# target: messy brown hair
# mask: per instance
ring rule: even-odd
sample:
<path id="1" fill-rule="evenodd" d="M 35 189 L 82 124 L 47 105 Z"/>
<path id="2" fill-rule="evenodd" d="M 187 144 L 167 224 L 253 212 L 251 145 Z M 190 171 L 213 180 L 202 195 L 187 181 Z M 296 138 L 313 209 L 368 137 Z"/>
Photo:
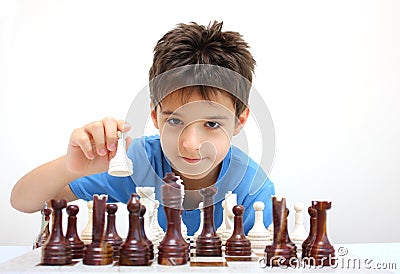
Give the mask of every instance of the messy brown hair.
<path id="1" fill-rule="evenodd" d="M 254 68 L 256 63 L 249 51 L 249 46 L 243 39 L 241 34 L 237 32 L 227 31 L 221 31 L 223 23 L 215 21 L 206 27 L 193 22 L 189 24 L 178 24 L 176 28 L 166 33 L 157 43 L 154 50 L 153 64 L 149 72 L 149 78 L 151 83 L 157 76 L 177 68 L 193 65 L 206 64 L 225 68 L 238 74 L 242 78 L 246 80 L 249 84 L 241 85 L 237 93 L 227 90 L 231 95 L 234 103 L 236 115 L 241 114 L 247 106 Z M 218 88 L 201 85 L 197 87 L 203 99 L 210 99 L 212 95 L 218 92 Z M 165 95 L 158 91 L 154 84 L 150 84 L 150 92 L 152 100 L 154 106 L 157 106 Z M 185 88 L 185 92 L 191 92 L 194 88 Z M 191 97 L 189 93 L 187 97 Z"/>

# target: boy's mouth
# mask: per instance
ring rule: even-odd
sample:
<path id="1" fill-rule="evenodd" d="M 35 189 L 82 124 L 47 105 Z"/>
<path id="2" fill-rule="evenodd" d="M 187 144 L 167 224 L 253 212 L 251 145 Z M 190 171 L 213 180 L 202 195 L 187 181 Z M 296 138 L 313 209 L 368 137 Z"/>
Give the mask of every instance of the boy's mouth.
<path id="1" fill-rule="evenodd" d="M 182 157 L 182 159 L 183 159 L 187 162 L 192 164 L 197 163 L 201 161 L 201 158 L 194 158 Z"/>

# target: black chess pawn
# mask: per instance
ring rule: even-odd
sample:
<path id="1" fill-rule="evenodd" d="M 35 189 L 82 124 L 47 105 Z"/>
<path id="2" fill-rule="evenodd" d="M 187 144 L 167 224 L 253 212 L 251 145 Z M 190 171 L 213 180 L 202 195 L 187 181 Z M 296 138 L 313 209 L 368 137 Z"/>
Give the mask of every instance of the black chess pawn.
<path id="1" fill-rule="evenodd" d="M 226 242 L 226 247 L 225 254 L 229 256 L 251 256 L 251 244 L 249 239 L 245 236 L 243 226 L 243 219 L 244 207 L 240 205 L 233 206 L 234 220 L 234 229 L 232 235 Z"/>
<path id="2" fill-rule="evenodd" d="M 106 210 L 107 212 L 107 223 L 106 230 L 104 238 L 104 241 L 109 243 L 112 245 L 113 251 L 113 259 L 115 260 L 119 258 L 119 249 L 123 242 L 122 238 L 119 235 L 116 229 L 116 213 L 119 207 L 115 204 L 107 204 Z"/>
<path id="3" fill-rule="evenodd" d="M 196 256 L 209 256 L 218 257 L 222 256 L 222 241 L 220 237 L 216 233 L 214 222 L 214 212 L 213 197 L 217 192 L 217 188 L 212 186 L 207 188 L 199 190 L 203 198 L 203 214 L 204 214 L 202 231 L 200 235 L 196 238 Z"/>
<path id="4" fill-rule="evenodd" d="M 133 193 L 127 205 L 129 213 L 129 230 L 128 235 L 125 241 L 121 246 L 120 250 L 119 265 L 130 266 L 142 266 L 149 265 L 150 260 L 149 255 L 149 250 L 147 244 L 141 236 L 140 221 L 140 213 L 141 205 L 138 198 L 137 194 Z"/>
<path id="5" fill-rule="evenodd" d="M 71 249 L 68 241 L 63 234 L 62 223 L 62 210 L 67 206 L 66 200 L 61 200 L 57 201 L 55 200 L 51 200 L 51 206 L 53 210 L 53 225 L 50 237 L 47 241 L 42 248 L 42 252 L 41 263 L 44 265 L 63 265 L 68 264 L 72 262 Z"/>
<path id="6" fill-rule="evenodd" d="M 69 242 L 71 249 L 72 259 L 79 259 L 83 258 L 83 254 L 84 244 L 79 237 L 77 231 L 77 219 L 76 215 L 77 215 L 79 211 L 79 207 L 75 205 L 69 205 L 66 210 L 68 215 L 68 224 L 67 228 L 66 237 Z"/>
<path id="7" fill-rule="evenodd" d="M 302 259 L 309 257 L 309 253 L 311 246 L 315 239 L 316 235 L 316 219 L 317 211 L 311 205 L 308 209 L 308 212 L 310 216 L 310 229 L 308 237 L 306 238 L 302 244 Z"/>
<path id="8" fill-rule="evenodd" d="M 140 234 L 144 241 L 146 243 L 148 248 L 149 258 L 150 261 L 154 260 L 154 246 L 152 242 L 148 239 L 145 232 L 144 223 L 144 216 L 146 212 L 146 209 L 145 205 L 141 205 L 139 220 L 140 224 Z"/>

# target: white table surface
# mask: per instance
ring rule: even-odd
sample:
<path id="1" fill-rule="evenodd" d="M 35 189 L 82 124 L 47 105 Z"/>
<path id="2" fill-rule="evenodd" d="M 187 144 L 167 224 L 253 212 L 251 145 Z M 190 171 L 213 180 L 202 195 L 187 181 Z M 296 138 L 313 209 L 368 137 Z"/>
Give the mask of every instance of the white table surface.
<path id="1" fill-rule="evenodd" d="M 107 266 L 91 266 L 83 265 L 81 261 L 72 266 L 40 266 L 41 250 L 39 249 L 32 251 L 32 247 L 22 246 L 0 246 L 0 273 L 75 273 L 117 273 L 121 272 L 152 273 L 166 272 L 171 273 L 264 273 L 268 272 L 277 273 L 380 273 L 400 273 L 400 242 L 398 243 L 376 243 L 354 244 L 335 244 L 336 256 L 339 264 L 335 267 L 313 268 L 305 267 L 291 268 L 287 269 L 266 267 L 262 268 L 258 262 L 228 262 L 228 267 L 192 267 L 188 264 L 183 266 L 163 266 L 159 265 L 155 262 L 152 266 L 147 267 Z M 377 269 L 376 267 L 386 267 L 386 269 Z"/>

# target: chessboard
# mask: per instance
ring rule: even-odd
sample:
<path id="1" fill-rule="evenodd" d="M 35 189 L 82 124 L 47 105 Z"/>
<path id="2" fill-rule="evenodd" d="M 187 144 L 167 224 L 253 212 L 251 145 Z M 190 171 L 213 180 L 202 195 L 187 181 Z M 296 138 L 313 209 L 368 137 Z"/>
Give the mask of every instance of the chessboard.
<path id="1" fill-rule="evenodd" d="M 193 266 L 189 263 L 181 266 L 168 266 L 160 265 L 155 262 L 148 266 L 137 266 L 133 267 L 123 266 L 119 266 L 116 261 L 113 264 L 104 266 L 96 266 L 84 265 L 80 260 L 74 261 L 70 265 L 56 266 L 45 266 L 40 264 L 41 252 L 41 247 L 31 251 L 0 264 L 0 273 L 96 273 L 178 273 L 194 274 L 207 273 L 302 273 L 395 273 L 399 273 L 399 266 L 400 243 L 364 243 L 360 244 L 341 244 L 336 251 L 345 250 L 349 252 L 346 256 L 342 256 L 345 260 L 339 261 L 338 265 L 334 267 L 322 268 L 317 267 L 315 268 L 302 267 L 294 268 L 279 268 L 265 267 L 262 262 L 250 261 L 228 261 L 225 266 L 212 266 L 214 265 Z M 373 260 L 373 264 L 361 266 L 360 268 L 352 263 L 356 259 L 363 260 L 366 258 Z M 0 248 L 0 256 L 5 253 L 12 252 L 12 247 L 3 247 Z M 378 266 L 378 262 L 380 269 L 376 268 Z"/>
<path id="2" fill-rule="evenodd" d="M 118 235 L 115 223 L 116 204 L 107 204 L 107 195 L 94 195 L 89 207 L 91 212 L 88 225 L 89 231 L 83 231 L 79 237 L 76 227 L 77 215 L 80 209 L 75 205 L 67 205 L 66 200 L 51 200 L 52 216 L 52 225 L 51 234 L 49 228 L 50 210 L 43 210 L 42 227 L 34 246 L 36 250 L 22 258 L 17 258 L 11 263 L 13 270 L 16 266 L 19 272 L 91 272 L 122 272 L 126 271 L 153 272 L 180 272 L 185 270 L 189 272 L 242 272 L 249 273 L 261 271 L 265 269 L 297 268 L 306 258 L 306 263 L 312 267 L 332 266 L 335 262 L 335 250 L 328 240 L 326 229 L 326 210 L 331 209 L 331 203 L 324 201 L 313 201 L 309 209 L 311 230 L 307 237 L 302 220 L 303 205 L 296 205 L 296 225 L 292 233 L 288 232 L 287 221 L 289 210 L 286 206 L 286 198 L 272 197 L 273 212 L 273 223 L 272 232 L 264 226 L 262 217 L 264 205 L 261 201 L 254 203 L 255 221 L 253 228 L 245 235 L 243 224 L 244 206 L 236 204 L 235 194 L 228 193 L 223 206 L 226 210 L 224 226 L 215 230 L 214 219 L 214 205 L 213 198 L 218 189 L 212 186 L 198 191 L 202 197 L 200 228 L 192 237 L 187 237 L 181 217 L 184 187 L 178 177 L 171 172 L 164 177 L 165 184 L 161 187 L 161 199 L 167 220 L 167 229 L 153 235 L 157 230 L 155 226 L 157 203 L 150 207 L 145 197 L 154 197 L 154 189 L 137 189 L 137 193 L 131 193 L 131 199 L 126 203 L 129 214 L 129 232 L 124 240 Z M 68 216 L 68 226 L 65 236 L 62 226 L 64 208 Z M 146 217 L 147 207 L 152 216 L 152 221 Z"/>

